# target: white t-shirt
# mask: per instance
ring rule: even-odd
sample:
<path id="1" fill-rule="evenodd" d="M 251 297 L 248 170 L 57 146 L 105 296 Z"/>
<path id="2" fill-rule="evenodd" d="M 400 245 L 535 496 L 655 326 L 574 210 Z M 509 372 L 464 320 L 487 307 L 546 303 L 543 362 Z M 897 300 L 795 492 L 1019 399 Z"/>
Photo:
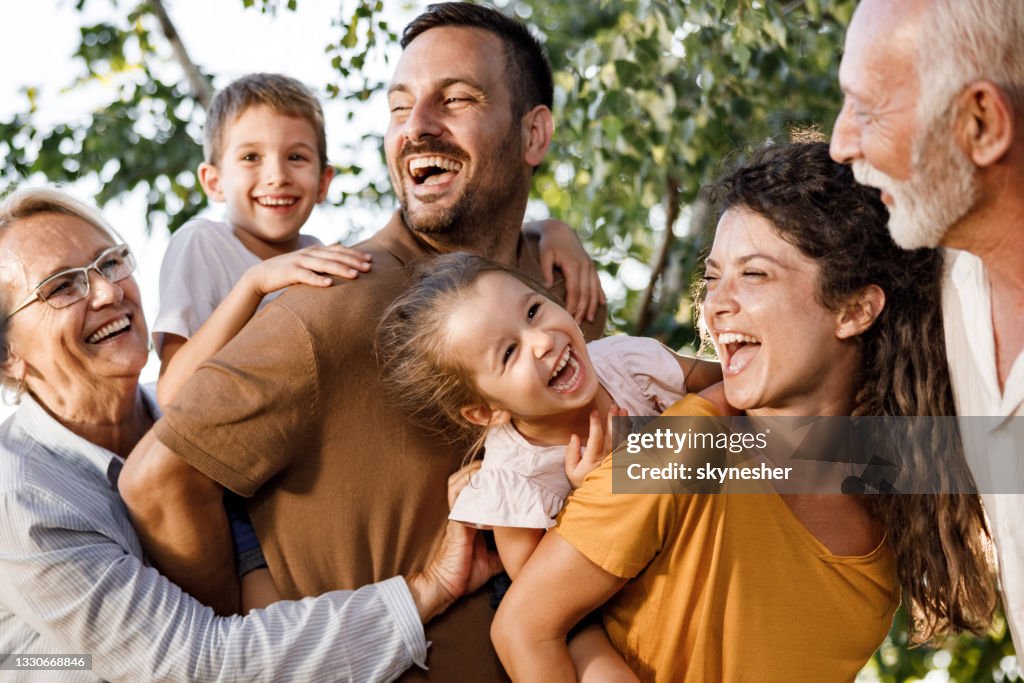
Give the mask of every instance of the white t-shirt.
<path id="1" fill-rule="evenodd" d="M 966 457 L 984 504 L 998 553 L 1005 611 L 1017 653 L 1024 652 L 1024 502 L 1024 436 L 1024 358 L 1024 352 L 1018 355 L 1006 380 L 1004 391 L 1000 391 L 996 363 L 989 280 L 981 260 L 970 253 L 949 250 L 943 289 L 943 311 L 947 352 L 958 415 L 964 418 L 960 422 Z"/>
<path id="2" fill-rule="evenodd" d="M 261 259 L 246 248 L 226 223 L 198 218 L 190 221 L 172 235 L 162 263 L 160 275 L 160 310 L 152 329 L 154 345 L 159 353 L 164 334 L 175 334 L 188 340 L 210 316 L 248 269 L 260 263 Z M 299 248 L 321 244 L 314 236 L 300 235 Z M 280 291 L 267 295 L 261 303 L 261 307 L 278 295 Z"/>
<path id="3" fill-rule="evenodd" d="M 564 468 L 565 446 L 539 446 L 529 443 L 509 422 L 490 429 L 485 442 L 485 456 L 481 468 L 457 499 L 450 514 L 450 519 L 482 526 L 550 528 L 572 489 Z M 650 338 L 612 336 L 588 344 L 587 348 L 600 382 L 617 404 L 632 416 L 655 416 L 683 397 L 685 376 L 674 355 L 661 343 Z"/>

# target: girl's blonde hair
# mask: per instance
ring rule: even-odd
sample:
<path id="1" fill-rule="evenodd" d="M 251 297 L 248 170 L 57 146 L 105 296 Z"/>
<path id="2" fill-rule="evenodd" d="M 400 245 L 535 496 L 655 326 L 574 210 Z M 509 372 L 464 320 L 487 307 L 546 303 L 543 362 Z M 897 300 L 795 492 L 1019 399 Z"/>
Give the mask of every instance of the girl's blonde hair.
<path id="1" fill-rule="evenodd" d="M 483 274 L 491 272 L 503 273 L 515 278 L 535 291 L 557 303 L 553 294 L 541 284 L 514 268 L 469 253 L 452 253 L 429 260 L 419 267 L 408 288 L 385 311 L 376 333 L 376 353 L 389 401 L 421 426 L 451 442 L 465 444 L 472 454 L 481 444 L 488 428 L 468 422 L 460 412 L 467 406 L 488 404 L 467 368 L 457 361 L 447 324 L 453 308 L 468 297 Z"/>

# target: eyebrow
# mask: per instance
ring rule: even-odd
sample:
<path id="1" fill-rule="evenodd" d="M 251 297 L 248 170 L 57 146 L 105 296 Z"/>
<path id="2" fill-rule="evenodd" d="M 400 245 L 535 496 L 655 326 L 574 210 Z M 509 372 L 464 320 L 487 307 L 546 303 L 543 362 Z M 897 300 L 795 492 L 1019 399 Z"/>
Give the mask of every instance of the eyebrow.
<path id="1" fill-rule="evenodd" d="M 752 260 L 761 259 L 772 262 L 781 267 L 786 268 L 790 267 L 778 259 L 770 255 L 758 253 L 754 253 L 740 257 L 736 260 L 740 265 L 744 265 Z M 715 268 L 719 268 L 720 264 L 710 257 L 705 260 L 705 265 Z"/>
<path id="2" fill-rule="evenodd" d="M 483 93 L 487 91 L 482 85 L 467 77 L 461 77 L 459 78 L 450 78 L 440 79 L 432 83 L 432 86 L 442 90 L 457 85 L 464 85 Z M 404 93 L 411 93 L 410 87 L 402 83 L 396 83 L 389 86 L 387 93 L 389 97 L 393 93 L 399 92 Z"/>

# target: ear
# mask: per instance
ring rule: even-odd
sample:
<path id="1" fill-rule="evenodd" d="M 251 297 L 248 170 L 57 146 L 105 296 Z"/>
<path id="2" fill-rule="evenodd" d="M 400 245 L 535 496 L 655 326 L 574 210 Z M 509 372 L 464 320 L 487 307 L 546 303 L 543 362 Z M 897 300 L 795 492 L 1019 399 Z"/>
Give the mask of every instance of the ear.
<path id="1" fill-rule="evenodd" d="M 326 167 L 323 170 L 318 185 L 317 203 L 323 202 L 325 200 L 329 186 L 335 175 L 335 170 L 333 166 L 328 163 Z"/>
<path id="2" fill-rule="evenodd" d="M 10 345 L 8 345 L 6 358 L 0 365 L 0 370 L 9 378 L 23 381 L 26 374 L 26 364 L 14 350 Z"/>
<path id="3" fill-rule="evenodd" d="M 219 172 L 216 166 L 206 162 L 202 162 L 198 169 L 198 175 L 201 186 L 209 199 L 216 202 L 224 202 L 224 195 L 219 178 Z"/>
<path id="4" fill-rule="evenodd" d="M 511 414 L 507 411 L 498 409 L 496 410 L 484 405 L 474 405 L 470 406 L 464 406 L 460 411 L 463 417 L 470 423 L 480 426 L 487 427 L 505 423 L 511 420 Z"/>
<path id="5" fill-rule="evenodd" d="M 524 147 L 524 160 L 532 167 L 538 167 L 545 158 L 552 139 L 554 123 L 552 114 L 549 108 L 543 105 L 538 105 L 525 115 L 522 120 Z"/>
<path id="6" fill-rule="evenodd" d="M 840 339 L 849 339 L 864 333 L 871 327 L 884 308 L 885 304 L 885 292 L 876 285 L 869 285 L 853 295 L 841 309 L 837 317 L 836 336 Z"/>
<path id="7" fill-rule="evenodd" d="M 968 86 L 958 97 L 957 133 L 963 149 L 976 166 L 985 167 L 998 163 L 1010 150 L 1014 141 L 1014 110 L 1005 92 L 997 85 L 989 81 L 979 81 Z"/>

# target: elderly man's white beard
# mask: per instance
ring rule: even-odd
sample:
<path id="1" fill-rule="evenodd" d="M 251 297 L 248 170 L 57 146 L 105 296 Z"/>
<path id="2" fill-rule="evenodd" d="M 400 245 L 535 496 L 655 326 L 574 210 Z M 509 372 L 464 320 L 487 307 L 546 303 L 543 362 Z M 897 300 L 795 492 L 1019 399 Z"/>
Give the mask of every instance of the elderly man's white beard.
<path id="1" fill-rule="evenodd" d="M 950 119 L 947 115 L 939 115 L 930 120 L 912 145 L 911 178 L 905 181 L 899 181 L 876 169 L 864 160 L 853 161 L 854 175 L 858 182 L 884 191 L 892 197 L 891 204 L 887 205 L 890 215 L 888 226 L 891 235 L 896 244 L 905 249 L 939 246 L 948 229 L 969 212 L 977 200 L 978 190 L 975 167 L 955 144 L 951 127 L 943 124 Z"/>

